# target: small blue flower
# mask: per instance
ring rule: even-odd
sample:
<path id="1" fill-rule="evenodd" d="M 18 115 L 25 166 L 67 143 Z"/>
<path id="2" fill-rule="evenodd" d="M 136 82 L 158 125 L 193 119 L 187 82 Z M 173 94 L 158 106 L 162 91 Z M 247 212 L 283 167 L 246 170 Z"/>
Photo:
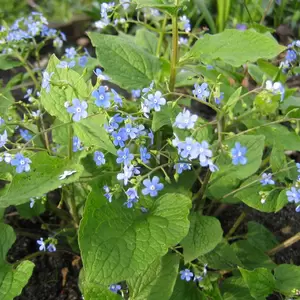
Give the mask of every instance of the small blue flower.
<path id="1" fill-rule="evenodd" d="M 88 61 L 88 56 L 84 55 L 82 56 L 78 59 L 78 63 L 80 67 L 85 67 Z"/>
<path id="2" fill-rule="evenodd" d="M 219 97 L 215 97 L 214 99 L 216 104 L 219 105 L 221 104 L 221 102 L 224 98 L 224 92 L 221 92 Z"/>
<path id="3" fill-rule="evenodd" d="M 17 173 L 28 172 L 30 171 L 30 163 L 32 163 L 30 159 L 25 157 L 20 153 L 18 153 L 14 156 L 16 157 L 11 161 L 11 165 L 14 166 L 16 166 L 16 171 Z"/>
<path id="4" fill-rule="evenodd" d="M 299 174 L 300 172 L 300 163 L 296 163 L 297 171 Z"/>
<path id="5" fill-rule="evenodd" d="M 73 148 L 73 152 L 81 151 L 83 148 L 81 145 L 81 143 L 80 139 L 76 136 L 74 136 L 73 139 L 73 144 L 72 142 Z"/>
<path id="6" fill-rule="evenodd" d="M 263 173 L 262 176 L 262 180 L 260 182 L 263 186 L 267 185 L 271 185 L 275 184 L 274 180 L 272 180 L 272 174 L 270 173 Z"/>
<path id="7" fill-rule="evenodd" d="M 181 16 L 179 19 L 181 23 L 182 21 L 185 32 L 187 32 L 187 33 L 191 31 L 191 29 L 190 20 L 184 15 L 185 16 Z"/>
<path id="8" fill-rule="evenodd" d="M 43 74 L 42 84 L 42 88 L 44 88 L 48 94 L 50 91 L 50 82 L 52 75 L 53 77 L 54 72 L 51 72 L 50 74 L 46 71 L 44 71 Z"/>
<path id="9" fill-rule="evenodd" d="M 144 195 L 146 195 L 150 194 L 151 197 L 153 197 L 157 196 L 158 192 L 164 188 L 164 186 L 163 184 L 159 182 L 159 177 L 155 176 L 154 176 L 152 180 L 148 179 L 145 179 L 143 182 L 143 183 L 145 187 L 142 191 L 143 196 Z"/>
<path id="10" fill-rule="evenodd" d="M 46 251 L 46 245 L 43 239 L 44 238 L 39 238 L 41 239 L 37 240 L 37 244 L 39 245 L 39 251 Z"/>
<path id="11" fill-rule="evenodd" d="M 87 111 L 86 110 L 88 106 L 86 101 L 84 101 L 80 102 L 80 100 L 75 98 L 75 99 L 72 100 L 73 106 L 68 107 L 67 110 L 68 113 L 73 114 L 73 118 L 72 116 L 73 121 L 77 122 L 87 117 L 88 115 Z"/>
<path id="12" fill-rule="evenodd" d="M 235 147 L 231 149 L 232 158 L 232 162 L 234 165 L 238 165 L 239 164 L 244 165 L 247 163 L 247 159 L 245 156 L 247 152 L 247 148 L 246 147 L 242 147 L 240 143 L 238 142 L 236 142 L 235 145 Z"/>
<path id="13" fill-rule="evenodd" d="M 33 208 L 35 203 L 35 199 L 34 198 L 30 198 L 30 206 L 29 204 L 30 208 Z"/>
<path id="14" fill-rule="evenodd" d="M 217 171 L 220 169 L 211 161 L 213 160 L 209 159 L 207 161 L 209 168 L 212 173 Z"/>
<path id="15" fill-rule="evenodd" d="M 110 204 L 112 201 L 112 196 L 113 196 L 111 192 L 110 191 L 109 187 L 108 187 L 106 184 L 103 188 L 105 192 L 104 196 L 105 196 Z"/>
<path id="16" fill-rule="evenodd" d="M 31 97 L 33 90 L 34 89 L 30 88 L 29 89 L 28 88 L 24 97 L 24 99 L 26 99 L 30 97 Z"/>
<path id="17" fill-rule="evenodd" d="M 149 159 L 151 158 L 151 154 L 148 151 L 146 147 L 140 147 L 140 157 L 142 161 L 142 162 L 146 164 L 149 163 Z"/>
<path id="18" fill-rule="evenodd" d="M 0 126 L 4 125 L 5 124 L 5 120 L 4 119 L 0 117 Z"/>
<path id="19" fill-rule="evenodd" d="M 6 144 L 8 139 L 7 133 L 6 129 L 1 136 L 1 133 L 0 136 L 0 148 L 1 148 Z"/>
<path id="20" fill-rule="evenodd" d="M 123 103 L 122 99 L 117 92 L 113 89 L 111 89 L 111 90 L 114 95 L 114 100 L 115 104 L 120 105 L 118 106 L 122 107 Z"/>
<path id="21" fill-rule="evenodd" d="M 183 280 L 186 280 L 187 282 L 191 280 L 192 279 L 194 275 L 189 269 L 184 269 L 186 270 L 182 270 L 180 271 L 181 277 L 179 277 Z"/>
<path id="22" fill-rule="evenodd" d="M 197 145 L 198 146 L 199 156 L 200 165 L 204 167 L 208 165 L 208 161 L 212 156 L 212 152 L 209 148 L 209 145 L 205 140 Z"/>
<path id="23" fill-rule="evenodd" d="M 128 138 L 128 136 L 124 128 L 122 128 L 117 132 L 112 132 L 112 137 L 114 138 L 113 142 L 115 146 L 117 146 L 124 147 L 125 145 L 125 143 L 124 143 Z"/>
<path id="24" fill-rule="evenodd" d="M 123 169 L 123 173 L 121 173 L 117 174 L 117 179 L 119 180 L 123 180 L 125 186 L 127 185 L 129 180 L 133 175 L 137 175 L 140 174 L 140 170 L 132 165 L 128 165 L 130 166 L 125 165 Z"/>
<path id="25" fill-rule="evenodd" d="M 24 129 L 25 130 L 21 129 L 20 130 L 20 134 L 23 139 L 27 142 L 32 139 L 32 135 L 30 134 L 28 130 Z"/>
<path id="26" fill-rule="evenodd" d="M 131 93 L 133 98 L 135 99 L 140 98 L 141 94 L 141 90 L 137 89 L 138 90 L 132 90 Z"/>
<path id="27" fill-rule="evenodd" d="M 96 98 L 95 103 L 98 107 L 108 108 L 111 106 L 110 99 L 110 95 L 107 91 L 106 93 L 106 88 L 103 86 L 101 86 L 98 88 L 99 89 L 92 92 L 92 96 Z"/>
<path id="28" fill-rule="evenodd" d="M 192 91 L 195 97 L 197 97 L 199 99 L 206 101 L 206 98 L 209 97 L 210 93 L 208 89 L 208 85 L 207 83 L 203 83 L 200 85 L 196 83 L 194 86 L 195 89 Z"/>
<path id="29" fill-rule="evenodd" d="M 199 143 L 195 142 L 191 137 L 187 137 L 185 140 L 185 142 L 179 142 L 178 145 L 178 151 L 181 156 L 181 157 L 185 158 L 194 159 L 198 157 L 199 155 Z"/>
<path id="30" fill-rule="evenodd" d="M 160 111 L 161 109 L 160 105 L 165 105 L 166 103 L 166 99 L 162 97 L 162 93 L 160 91 L 156 91 L 154 95 L 153 94 L 149 94 L 148 96 L 148 100 L 147 100 L 146 104 L 150 109 L 154 109 L 156 111 Z"/>
<path id="31" fill-rule="evenodd" d="M 149 131 L 148 136 L 150 139 L 150 145 L 153 145 L 154 143 L 154 135 L 151 129 L 149 130 L 150 132 Z"/>
<path id="32" fill-rule="evenodd" d="M 191 164 L 185 163 L 178 163 L 174 165 L 174 168 L 178 174 L 182 174 L 181 173 L 186 170 L 191 170 Z"/>
<path id="33" fill-rule="evenodd" d="M 132 138 L 130 139 L 135 139 L 137 136 L 139 131 L 138 128 L 133 127 L 131 124 L 126 124 L 124 130 L 125 128 L 125 131 L 128 137 Z"/>
<path id="34" fill-rule="evenodd" d="M 64 68 L 62 69 L 67 68 L 73 68 L 75 66 L 76 62 L 74 61 L 66 62 L 68 61 L 61 61 L 57 66 L 57 68 Z"/>
<path id="35" fill-rule="evenodd" d="M 105 164 L 106 160 L 105 161 L 105 157 L 103 153 L 99 151 L 95 151 L 94 154 L 94 160 L 97 166 L 99 166 Z"/>
<path id="36" fill-rule="evenodd" d="M 203 280 L 203 277 L 199 275 L 200 276 L 194 276 L 193 282 L 194 280 L 194 282 L 198 281 L 199 282 Z"/>
<path id="37" fill-rule="evenodd" d="M 70 59 L 74 59 L 74 57 L 75 57 L 77 53 L 74 47 L 69 47 L 71 48 L 66 48 L 65 51 L 65 56 Z"/>
<path id="38" fill-rule="evenodd" d="M 189 110 L 184 109 L 182 113 L 181 111 L 176 117 L 175 122 L 173 125 L 174 126 L 181 129 L 190 129 L 194 128 L 195 122 L 197 121 L 198 117 L 197 115 L 192 115 Z"/>
<path id="39" fill-rule="evenodd" d="M 129 188 L 126 192 L 126 194 L 128 198 L 126 202 L 123 204 L 127 206 L 127 208 L 132 208 L 134 204 L 134 203 L 138 202 L 138 197 L 139 199 L 137 192 L 135 188 Z"/>
<path id="40" fill-rule="evenodd" d="M 182 37 L 180 37 L 178 43 L 180 45 L 188 45 L 188 38 Z"/>
<path id="41" fill-rule="evenodd" d="M 123 6 L 124 10 L 127 10 L 129 8 L 130 4 L 130 0 L 120 0 L 120 4 Z"/>
<path id="42" fill-rule="evenodd" d="M 291 189 L 287 191 L 286 192 L 287 197 L 289 202 L 293 202 L 297 203 L 300 202 L 300 189 L 297 190 L 295 187 L 291 187 Z"/>
<path id="43" fill-rule="evenodd" d="M 94 73 L 97 77 L 98 79 L 103 80 L 109 80 L 110 78 L 108 76 L 104 75 L 101 69 L 97 68 L 94 72 Z"/>
<path id="44" fill-rule="evenodd" d="M 56 246 L 52 243 L 50 243 L 47 247 L 47 251 L 50 252 L 56 252 Z"/>
<path id="45" fill-rule="evenodd" d="M 117 153 L 118 157 L 116 161 L 119 164 L 124 163 L 124 165 L 130 165 L 131 161 L 134 159 L 134 155 L 130 153 L 130 152 L 129 148 L 125 148 L 122 150 L 118 150 Z"/>
<path id="46" fill-rule="evenodd" d="M 150 91 L 152 91 L 154 85 L 154 81 L 152 81 L 149 87 L 145 88 L 142 89 L 142 93 L 145 94 L 149 92 Z"/>
<path id="47" fill-rule="evenodd" d="M 297 54 L 294 50 L 290 49 L 288 50 L 287 50 L 285 58 L 287 62 L 288 61 L 290 63 L 296 60 L 297 58 Z"/>
<path id="48" fill-rule="evenodd" d="M 111 133 L 115 130 L 119 128 L 119 123 L 123 122 L 124 118 L 120 116 L 119 112 L 118 114 L 114 115 L 111 119 L 110 117 L 109 124 L 107 125 L 105 124 L 104 126 L 107 132 Z"/>
<path id="49" fill-rule="evenodd" d="M 275 82 L 274 84 L 271 80 L 267 80 L 266 83 L 266 90 L 270 91 L 271 92 L 276 95 L 277 94 L 281 95 L 281 101 L 283 101 L 285 93 L 285 89 L 283 85 L 279 82 Z"/>
<path id="50" fill-rule="evenodd" d="M 247 25 L 243 24 L 237 24 L 236 27 L 237 30 L 244 31 L 247 29 Z"/>
<path id="51" fill-rule="evenodd" d="M 114 293 L 118 293 L 119 290 L 121 290 L 121 285 L 113 284 L 112 284 L 108 287 L 110 288 L 108 289 Z"/>

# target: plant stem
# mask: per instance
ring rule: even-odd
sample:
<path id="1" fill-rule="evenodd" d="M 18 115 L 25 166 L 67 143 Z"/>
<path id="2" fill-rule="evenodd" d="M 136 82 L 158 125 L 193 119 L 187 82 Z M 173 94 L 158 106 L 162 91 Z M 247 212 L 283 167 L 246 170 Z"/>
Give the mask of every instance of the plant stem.
<path id="1" fill-rule="evenodd" d="M 69 137 L 68 152 L 68 157 L 70 161 L 72 159 L 73 151 L 73 130 L 72 123 L 69 127 Z"/>
<path id="2" fill-rule="evenodd" d="M 165 15 L 162 26 L 162 31 L 160 33 L 158 44 L 157 43 L 156 56 L 158 57 L 160 56 L 161 48 L 164 37 L 165 29 L 167 22 L 167 15 Z"/>
<path id="3" fill-rule="evenodd" d="M 271 256 L 288 247 L 299 241 L 300 241 L 300 232 L 299 232 L 292 237 L 288 239 L 279 245 L 268 251 L 267 254 Z"/>
<path id="4" fill-rule="evenodd" d="M 232 227 L 226 235 L 225 238 L 227 239 L 232 236 L 232 235 L 237 229 L 241 224 L 245 218 L 246 217 L 246 213 L 244 212 L 242 212 L 240 216 L 239 216 L 235 222 Z"/>
<path id="5" fill-rule="evenodd" d="M 77 228 L 79 227 L 79 223 L 80 221 L 76 205 L 75 196 L 74 183 L 72 183 L 71 186 L 71 192 L 69 204 L 70 208 L 70 212 L 73 218 L 75 225 L 76 229 Z"/>
<path id="6" fill-rule="evenodd" d="M 205 202 L 205 198 L 204 196 L 209 180 L 211 175 L 211 171 L 209 170 L 208 169 L 200 189 L 193 198 L 195 204 L 194 205 L 194 209 L 195 211 L 202 210 L 204 206 Z"/>
<path id="7" fill-rule="evenodd" d="M 269 0 L 268 4 L 261 19 L 260 24 L 263 25 L 265 18 L 270 9 L 273 2 L 273 0 Z"/>
<path id="8" fill-rule="evenodd" d="M 176 68 L 178 57 L 178 21 L 177 16 L 178 18 L 178 13 L 177 13 L 173 16 L 172 17 L 172 47 L 171 62 L 170 77 L 169 88 L 171 92 L 173 92 L 175 87 L 176 75 Z"/>

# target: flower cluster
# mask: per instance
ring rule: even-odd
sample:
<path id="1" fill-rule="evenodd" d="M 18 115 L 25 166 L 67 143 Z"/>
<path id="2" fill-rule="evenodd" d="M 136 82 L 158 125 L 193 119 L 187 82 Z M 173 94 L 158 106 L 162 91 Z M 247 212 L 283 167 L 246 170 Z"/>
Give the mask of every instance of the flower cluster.
<path id="1" fill-rule="evenodd" d="M 54 252 L 56 251 L 56 240 L 51 238 L 47 239 L 46 241 L 41 237 L 38 241 L 37 239 L 37 243 L 39 247 L 39 251 L 43 251 Z"/>
<path id="2" fill-rule="evenodd" d="M 188 269 L 181 270 L 179 273 L 180 273 L 180 276 L 181 280 L 184 280 L 188 282 L 192 280 L 192 278 L 194 282 L 198 282 L 202 281 L 205 276 L 206 276 L 207 272 L 207 265 L 205 265 L 203 269 L 203 275 L 194 275 L 194 273 Z"/>

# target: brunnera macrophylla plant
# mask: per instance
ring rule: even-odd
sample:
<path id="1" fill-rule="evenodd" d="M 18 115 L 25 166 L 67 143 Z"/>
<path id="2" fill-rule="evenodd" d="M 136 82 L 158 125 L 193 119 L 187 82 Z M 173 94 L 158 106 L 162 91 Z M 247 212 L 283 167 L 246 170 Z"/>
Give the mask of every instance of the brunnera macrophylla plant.
<path id="1" fill-rule="evenodd" d="M 3 185 L 0 191 L 0 213 L 13 204 L 23 216 L 35 217 L 48 209 L 62 220 L 60 230 L 48 228 L 49 234 L 36 240 L 39 253 L 61 251 L 67 246 L 60 243 L 60 236 L 70 229 L 70 247 L 81 256 L 83 264 L 79 283 L 84 299 L 249 299 L 264 299 L 274 292 L 290 298 L 298 293 L 300 268 L 291 264 L 276 265 L 271 259 L 281 246 L 271 232 L 258 223 L 248 222 L 248 234 L 241 238 L 232 236 L 245 217 L 244 211 L 225 235 L 216 215 L 228 204 L 244 203 L 248 207 L 267 213 L 275 213 L 288 204 L 300 211 L 299 165 L 288 156 L 288 152 L 300 149 L 299 124 L 299 99 L 285 83 L 298 58 L 299 40 L 286 49 L 278 44 L 272 36 L 252 29 L 243 31 L 230 29 L 214 35 L 193 28 L 187 15 L 189 2 L 181 1 L 136 0 L 104 3 L 99 7 L 99 20 L 88 34 L 97 56 L 93 58 L 86 49 L 66 48 L 64 54 L 61 49 L 66 38 L 64 34 L 47 26 L 47 21 L 39 12 L 20 19 L 11 25 L 3 24 L 0 33 L 0 68 L 6 70 L 21 66 L 26 73 L 18 74 L 1 88 L 0 123 L 0 174 Z M 20 293 L 32 274 L 35 265 L 27 259 L 10 266 L 4 257 L 16 238 L 11 226 L 1 223 L 0 246 L 3 254 L 0 263 L 1 299 L 12 299 Z M 51 42 L 58 50 L 46 60 L 41 58 L 40 50 Z M 250 91 L 241 85 L 245 68 L 256 84 Z M 277 56 L 286 50 L 286 56 L 279 66 L 274 64 Z M 23 98 L 14 98 L 12 92 L 17 89 L 23 90 Z M 56 202 L 47 195 L 55 189 L 58 198 Z M 78 243 L 74 242 L 74 231 L 78 238 Z M 111 30 L 118 34 L 107 34 Z"/>

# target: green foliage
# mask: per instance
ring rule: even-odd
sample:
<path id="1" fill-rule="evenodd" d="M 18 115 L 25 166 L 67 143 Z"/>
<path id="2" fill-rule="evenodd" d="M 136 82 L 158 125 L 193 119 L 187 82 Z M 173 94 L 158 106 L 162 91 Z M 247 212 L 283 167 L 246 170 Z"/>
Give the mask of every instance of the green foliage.
<path id="1" fill-rule="evenodd" d="M 16 237 L 14 232 L 12 228 L 8 225 L 0 223 L 0 277 L 0 296 L 1 300 L 9 300 L 13 299 L 18 296 L 21 292 L 23 288 L 27 283 L 32 273 L 34 268 L 34 264 L 29 261 L 24 261 L 19 264 L 15 267 L 10 265 L 6 262 L 6 256 L 8 251 L 12 245 L 15 241 Z"/>
<path id="2" fill-rule="evenodd" d="M 214 60 L 219 59 L 236 67 L 238 67 L 248 62 L 252 62 L 257 60 L 260 58 L 273 58 L 284 50 L 285 48 L 279 45 L 272 37 L 258 33 L 252 30 L 241 31 L 232 29 L 226 29 L 224 32 L 213 35 L 205 35 L 203 39 L 199 39 L 192 48 L 182 59 L 182 61 L 194 59 L 200 59 L 208 64 Z"/>
<path id="3" fill-rule="evenodd" d="M 224 300 L 241 300 L 239 299 L 248 300 L 252 300 L 254 299 L 251 295 L 248 287 L 242 277 L 233 276 L 224 280 L 222 283 L 221 289 L 223 293 L 223 296 L 222 294 Z"/>
<path id="4" fill-rule="evenodd" d="M 149 86 L 150 82 L 157 77 L 160 67 L 160 63 L 158 58 L 150 54 L 140 47 L 121 37 L 105 35 L 91 32 L 90 31 L 89 36 L 92 42 L 93 46 L 95 46 L 98 60 L 105 70 L 106 74 L 111 77 L 112 81 L 124 88 L 131 89 L 145 87 Z"/>
<path id="5" fill-rule="evenodd" d="M 150 31 L 145 29 L 138 29 L 136 33 L 135 40 L 136 44 L 142 47 L 147 51 L 154 55 L 156 55 L 157 48 L 158 44 L 158 40 L 156 35 Z"/>
<path id="6" fill-rule="evenodd" d="M 277 266 L 274 270 L 274 276 L 276 280 L 276 289 L 283 293 L 288 295 L 291 294 L 292 290 L 297 289 L 299 289 L 300 283 L 300 267 L 298 266 L 286 264 L 284 264 Z"/>
<path id="7" fill-rule="evenodd" d="M 220 223 L 216 218 L 207 216 L 202 216 L 197 213 L 192 213 L 190 216 L 190 228 L 188 233 L 186 237 L 182 240 L 181 245 L 183 246 L 185 262 L 189 262 L 200 256 L 204 255 L 212 250 L 221 242 L 223 233 Z"/>

